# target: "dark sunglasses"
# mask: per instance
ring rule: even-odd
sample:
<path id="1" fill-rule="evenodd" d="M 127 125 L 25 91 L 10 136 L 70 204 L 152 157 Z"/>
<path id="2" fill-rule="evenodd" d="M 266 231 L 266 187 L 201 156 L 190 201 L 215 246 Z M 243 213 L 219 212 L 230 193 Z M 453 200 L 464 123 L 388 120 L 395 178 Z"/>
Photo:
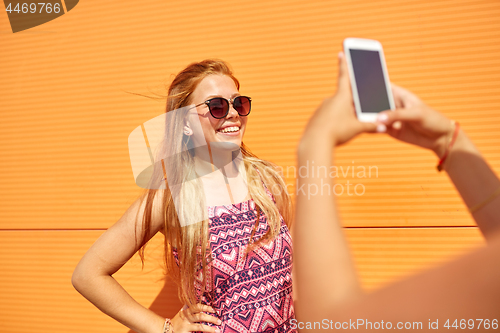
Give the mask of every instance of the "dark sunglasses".
<path id="1" fill-rule="evenodd" d="M 246 116 L 250 113 L 251 107 L 251 98 L 246 96 L 238 96 L 230 100 L 220 97 L 212 98 L 206 101 L 195 106 L 197 107 L 203 104 L 207 105 L 212 116 L 217 119 L 225 118 L 229 112 L 229 104 L 231 103 L 240 116 Z"/>

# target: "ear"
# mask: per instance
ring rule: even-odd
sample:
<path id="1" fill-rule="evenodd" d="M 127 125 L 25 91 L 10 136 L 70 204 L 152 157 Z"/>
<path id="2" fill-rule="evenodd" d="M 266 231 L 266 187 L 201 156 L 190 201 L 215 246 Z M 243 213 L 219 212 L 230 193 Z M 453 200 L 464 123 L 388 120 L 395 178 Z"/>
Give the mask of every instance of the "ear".
<path id="1" fill-rule="evenodd" d="M 186 121 L 183 128 L 183 133 L 188 136 L 190 136 L 194 133 L 193 132 L 189 125 L 189 122 Z"/>

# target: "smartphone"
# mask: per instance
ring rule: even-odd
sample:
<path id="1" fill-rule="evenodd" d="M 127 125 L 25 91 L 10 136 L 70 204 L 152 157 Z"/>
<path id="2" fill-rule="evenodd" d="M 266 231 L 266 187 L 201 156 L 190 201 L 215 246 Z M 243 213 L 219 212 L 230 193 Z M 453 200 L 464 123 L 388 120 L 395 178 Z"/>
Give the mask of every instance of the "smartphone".
<path id="1" fill-rule="evenodd" d="M 348 66 L 353 97 L 356 113 L 359 120 L 365 122 L 374 122 L 379 112 L 386 110 L 394 110 L 395 106 L 393 98 L 387 69 L 381 43 L 375 40 L 355 38 L 346 38 L 343 43 L 345 56 Z"/>

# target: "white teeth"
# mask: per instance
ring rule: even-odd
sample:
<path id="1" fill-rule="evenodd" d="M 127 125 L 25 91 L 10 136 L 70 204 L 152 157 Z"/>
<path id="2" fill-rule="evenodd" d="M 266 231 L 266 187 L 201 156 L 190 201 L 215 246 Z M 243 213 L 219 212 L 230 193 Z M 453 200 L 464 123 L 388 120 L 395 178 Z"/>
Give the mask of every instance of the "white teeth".
<path id="1" fill-rule="evenodd" d="M 222 130 L 221 130 L 218 132 L 224 133 L 228 133 L 235 132 L 239 131 L 239 127 L 235 126 L 231 127 L 227 127 Z"/>

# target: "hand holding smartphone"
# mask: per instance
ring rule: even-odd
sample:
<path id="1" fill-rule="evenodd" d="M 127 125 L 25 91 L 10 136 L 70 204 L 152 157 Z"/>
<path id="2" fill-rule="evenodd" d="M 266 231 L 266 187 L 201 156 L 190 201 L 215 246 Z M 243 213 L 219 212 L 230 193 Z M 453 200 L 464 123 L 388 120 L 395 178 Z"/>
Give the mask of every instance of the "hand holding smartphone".
<path id="1" fill-rule="evenodd" d="M 381 42 L 375 40 L 354 38 L 346 38 L 344 41 L 344 51 L 349 71 L 351 86 L 356 112 L 358 119 L 363 122 L 375 122 L 379 112 L 390 109 L 394 111 L 395 107 Z"/>

